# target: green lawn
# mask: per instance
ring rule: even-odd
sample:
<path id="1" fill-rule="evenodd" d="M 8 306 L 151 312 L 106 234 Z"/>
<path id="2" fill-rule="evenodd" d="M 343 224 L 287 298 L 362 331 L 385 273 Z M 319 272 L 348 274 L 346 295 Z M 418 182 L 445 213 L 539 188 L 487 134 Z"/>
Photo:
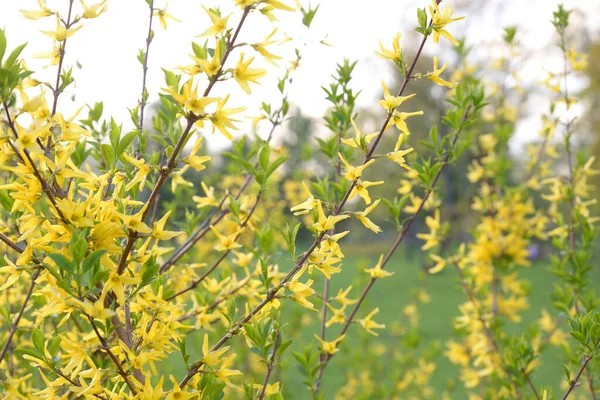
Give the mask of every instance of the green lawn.
<path id="1" fill-rule="evenodd" d="M 419 328 L 419 334 L 425 344 L 437 341 L 442 343 L 441 351 L 445 350 L 443 343 L 451 337 L 453 318 L 458 315 L 457 306 L 467 299 L 460 289 L 454 269 L 448 268 L 439 274 L 420 279 L 422 262 L 420 250 L 410 255 L 398 251 L 386 268 L 396 274 L 376 282 L 357 317 L 362 317 L 375 307 L 379 307 L 380 311 L 374 319 L 388 326 L 377 338 L 365 334 L 363 328 L 357 325 L 350 328 L 341 350 L 332 360 L 326 371 L 323 388 L 326 399 L 333 398 L 336 391 L 345 384 L 347 368 L 361 369 L 361 354 L 366 347 L 379 343 L 389 346 L 392 339 L 391 327 L 410 300 L 411 289 L 424 285 L 431 298 L 431 303 L 420 305 L 421 318 Z M 357 298 L 368 276 L 362 269 L 373 266 L 381 252 L 387 250 L 383 242 L 380 246 L 345 246 L 347 255 L 343 265 L 343 272 L 334 276 L 331 282 L 330 296 L 350 284 L 354 284 L 352 298 Z M 555 277 L 549 272 L 549 264 L 544 261 L 537 261 L 532 267 L 521 269 L 519 274 L 531 282 L 530 309 L 522 313 L 523 318 L 521 324 L 507 323 L 505 328 L 511 332 L 517 332 L 539 319 L 541 307 L 551 311 L 550 294 Z M 302 342 L 308 343 L 319 330 L 318 314 L 294 304 L 287 305 L 283 320 L 290 323 L 287 331 L 292 333 L 295 341 L 290 351 L 299 351 Z M 302 384 L 295 362 L 289 349 L 283 359 L 282 369 L 274 374 L 274 380 L 281 376 L 285 399 L 304 399 L 310 396 Z M 550 348 L 542 355 L 542 364 L 533 379 L 538 389 L 541 385 L 550 386 L 556 392 L 563 376 L 559 351 Z M 452 398 L 463 399 L 462 384 L 458 380 L 458 370 L 442 355 L 437 362 L 437 368 L 432 381 L 439 394 L 445 389 L 448 381 L 459 382 Z M 186 372 L 181 367 L 181 355 L 173 354 L 161 367 L 180 377 Z M 197 332 L 188 337 L 188 347 L 193 359 L 200 354 L 203 332 Z M 317 272 L 313 288 L 322 293 L 323 281 Z M 378 381 L 393 379 L 385 370 L 378 371 Z M 327 338 L 331 340 L 340 329 L 340 325 L 333 325 Z M 280 264 L 281 269 L 287 271 L 290 263 L 282 258 Z M 314 299 L 315 306 L 320 309 L 320 300 Z M 306 325 L 299 326 L 302 316 Z M 312 322 L 306 323 L 308 317 Z"/>

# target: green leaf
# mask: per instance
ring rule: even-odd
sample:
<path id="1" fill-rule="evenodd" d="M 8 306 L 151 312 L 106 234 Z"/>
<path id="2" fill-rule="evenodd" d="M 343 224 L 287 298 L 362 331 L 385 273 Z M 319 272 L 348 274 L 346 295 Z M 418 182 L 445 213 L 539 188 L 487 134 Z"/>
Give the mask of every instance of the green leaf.
<path id="1" fill-rule="evenodd" d="M 32 341 L 36 349 L 39 350 L 43 355 L 44 351 L 44 336 L 42 332 L 38 329 L 34 329 L 32 335 Z"/>
<path id="2" fill-rule="evenodd" d="M 28 43 L 24 43 L 13 50 L 9 56 L 7 57 L 5 61 L 4 60 L 3 68 L 10 68 L 15 62 L 17 58 L 27 44 Z"/>
<path id="3" fill-rule="evenodd" d="M 0 65 L 2 62 L 2 60 L 5 53 L 7 43 L 4 29 L 0 29 Z"/>
<path id="4" fill-rule="evenodd" d="M 75 266 L 73 262 L 65 257 L 64 255 L 56 253 L 52 254 L 48 254 L 48 257 L 54 261 L 58 266 L 60 270 L 65 270 L 71 273 L 74 273 L 74 268 Z"/>
<path id="5" fill-rule="evenodd" d="M 135 138 L 137 136 L 138 132 L 139 131 L 135 130 L 124 135 L 120 140 L 117 146 L 116 155 L 117 158 L 120 157 L 123 153 L 129 146 Z"/>
<path id="6" fill-rule="evenodd" d="M 101 144 L 101 151 L 102 157 L 106 163 L 108 167 L 112 169 L 114 167 L 116 158 L 115 157 L 115 153 L 113 148 L 108 144 Z"/>
<path id="7" fill-rule="evenodd" d="M 84 273 L 91 269 L 95 264 L 99 262 L 103 255 L 106 254 L 106 250 L 96 250 L 86 257 L 82 265 L 82 273 Z"/>

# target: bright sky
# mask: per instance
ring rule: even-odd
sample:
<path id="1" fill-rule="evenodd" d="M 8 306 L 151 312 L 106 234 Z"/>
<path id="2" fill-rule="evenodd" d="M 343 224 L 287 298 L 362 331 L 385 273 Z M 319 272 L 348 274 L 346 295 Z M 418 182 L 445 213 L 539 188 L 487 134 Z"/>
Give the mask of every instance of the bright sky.
<path id="1" fill-rule="evenodd" d="M 402 32 L 402 44 L 415 48 L 418 38 L 412 30 L 416 24 L 416 8 L 429 6 L 428 0 L 323 0 L 310 32 L 299 23 L 299 14 L 280 12 L 277 37 L 283 37 L 284 32 L 296 40 L 288 46 L 301 46 L 305 41 L 304 59 L 290 93 L 290 102 L 301 105 L 302 112 L 318 117 L 322 116 L 328 105 L 320 87 L 328 83 L 337 63 L 345 57 L 359 61 L 356 71 L 356 89 L 363 89 L 358 106 L 373 106 L 375 97 L 380 93 L 380 79 L 390 79 L 391 70 L 386 62 L 373 56 L 381 39 L 388 48 L 396 32 Z M 148 21 L 148 9 L 144 0 L 108 0 L 108 11 L 96 20 L 84 20 L 84 27 L 67 41 L 66 66 L 74 65 L 77 60 L 83 68 L 74 70 L 77 97 L 73 103 L 68 96 L 61 97 L 60 106 L 67 114 L 85 103 L 104 102 L 105 116 L 113 116 L 131 128 L 127 108 L 135 107 L 141 92 L 141 66 L 137 60 L 138 50 L 144 46 Z M 477 55 L 483 59 L 500 55 L 502 26 L 519 25 L 526 52 L 530 57 L 521 70 L 523 80 L 542 79 L 541 65 L 553 54 L 548 49 L 554 29 L 549 21 L 559 1 L 539 0 L 524 1 L 487 0 L 475 16 L 450 26 L 449 30 L 457 37 L 466 35 L 470 44 L 478 48 Z M 208 28 L 209 19 L 200 6 L 200 1 L 170 0 L 167 11 L 182 22 L 168 21 L 168 28 L 165 32 L 154 19 L 155 37 L 151 46 L 148 79 L 150 101 L 155 100 L 164 80 L 161 68 L 173 68 L 190 63 L 191 41 L 204 42 L 194 37 Z M 10 49 L 25 41 L 29 43 L 23 54 L 29 62 L 28 67 L 37 71 L 37 79 L 55 81 L 56 66 L 41 70 L 47 60 L 33 60 L 31 55 L 51 51 L 53 41 L 38 30 L 54 30 L 56 21 L 52 18 L 36 21 L 24 20 L 18 9 L 38 9 L 36 0 L 1 0 L 0 5 L 0 25 L 6 28 Z M 248 96 L 235 86 L 222 86 L 216 94 L 234 93 L 230 102 L 232 106 L 245 105 L 251 111 L 257 110 L 261 100 L 277 102 L 276 77 L 263 78 L 261 87 L 254 85 L 252 95 Z M 600 4 L 598 0 L 566 0 L 566 7 L 581 10 L 572 16 L 575 24 L 586 26 L 594 39 L 598 39 Z M 273 28 L 262 15 L 252 15 L 240 36 L 250 42 L 261 41 Z M 450 57 L 449 42 L 442 40 L 440 44 L 427 43 L 426 53 L 439 55 L 442 62 L 445 57 Z M 535 115 L 519 127 L 523 137 L 534 137 L 539 115 Z M 219 6 L 227 13 L 234 9 L 230 0 L 209 0 L 202 2 L 208 6 Z M 66 15 L 69 0 L 47 0 L 48 6 Z M 447 0 L 443 4 L 457 8 L 455 16 L 465 15 L 458 6 L 466 1 Z M 272 50 L 291 59 L 291 47 Z M 230 19 L 230 25 L 236 24 L 241 12 L 237 11 Z M 334 47 L 326 47 L 317 42 L 325 37 Z M 155 0 L 155 7 L 162 8 L 165 4 L 163 0 Z M 309 0 L 300 0 L 306 8 Z M 264 64 L 258 55 L 257 65 Z M 290 5 L 293 0 L 283 0 Z M 238 61 L 235 55 L 230 61 Z"/>

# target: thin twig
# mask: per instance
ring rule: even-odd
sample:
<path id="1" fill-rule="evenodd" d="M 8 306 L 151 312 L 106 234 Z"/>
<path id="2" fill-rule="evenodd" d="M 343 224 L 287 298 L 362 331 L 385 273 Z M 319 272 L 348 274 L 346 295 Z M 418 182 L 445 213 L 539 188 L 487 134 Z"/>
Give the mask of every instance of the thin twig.
<path id="1" fill-rule="evenodd" d="M 142 66 L 143 70 L 142 87 L 140 103 L 140 111 L 139 116 L 138 127 L 140 134 L 143 133 L 144 121 L 144 111 L 147 104 L 146 98 L 147 96 L 146 84 L 148 67 L 149 51 L 150 45 L 152 41 L 152 26 L 154 10 L 153 4 L 155 0 L 150 0 L 148 5 L 149 5 L 150 12 L 148 28 L 148 32 L 146 40 L 146 49 Z"/>
<path id="2" fill-rule="evenodd" d="M 161 167 L 159 177 L 146 203 L 146 207 L 142 213 L 142 220 L 144 220 L 150 210 L 152 205 L 166 180 L 175 167 L 179 154 L 187 140 L 191 130 L 198 118 L 192 112 L 187 118 L 187 124 L 172 153 L 166 165 Z M 252 6 L 247 6 L 232 38 L 228 43 L 218 72 L 212 76 L 202 97 L 207 97 L 216 82 L 223 72 L 223 67 L 233 48 L 242 26 L 248 15 Z M 123 252 L 116 272 L 120 275 L 125 272 L 127 265 L 127 260 L 139 236 L 136 232 L 130 230 L 126 245 Z"/>
<path id="3" fill-rule="evenodd" d="M 201 277 L 194 281 L 187 287 L 176 293 L 168 297 L 165 301 L 169 301 L 189 291 L 194 289 L 210 275 L 221 263 L 229 254 L 232 250 L 228 249 L 219 258 L 213 265 L 210 269 L 205 272 Z M 244 228 L 247 225 L 256 209 L 259 202 L 261 198 L 261 192 L 259 192 L 252 208 L 248 214 L 245 220 L 240 225 L 240 229 Z"/>
<path id="4" fill-rule="evenodd" d="M 286 276 L 282 279 L 278 285 L 269 290 L 264 299 L 253 309 L 239 321 L 233 325 L 232 329 L 219 340 L 212 348 L 210 352 L 216 351 L 231 339 L 234 335 L 238 334 L 241 327 L 275 298 L 276 294 L 283 288 L 285 284 L 291 280 L 302 267 L 324 238 L 326 232 L 321 232 L 315 239 L 307 251 L 295 262 L 293 267 Z M 366 156 L 363 165 L 370 160 L 393 114 L 389 112 L 372 146 Z M 192 365 L 188 370 L 187 374 L 179 384 L 180 388 L 184 387 L 195 374 L 199 371 L 203 364 L 201 360 Z M 339 216 L 351 192 L 356 184 L 357 180 L 354 180 L 348 189 L 342 200 L 331 214 Z M 410 67 L 407 77 L 410 77 L 416 65 L 428 36 L 424 36 L 420 46 Z M 402 96 L 408 82 L 406 77 L 397 96 Z"/>
<path id="5" fill-rule="evenodd" d="M 272 372 L 274 370 L 274 366 L 276 357 L 277 350 L 279 345 L 280 335 L 281 331 L 278 331 L 275 338 L 273 346 L 273 351 L 270 362 L 268 368 L 264 383 L 261 390 L 259 397 L 259 400 L 263 400 L 265 395 L 267 386 Z"/>
<path id="6" fill-rule="evenodd" d="M 32 276 L 32 281 L 29 288 L 25 298 L 19 312 L 11 327 L 9 332 L 8 337 L 0 353 L 0 362 L 2 361 L 6 353 L 9 348 L 11 341 L 17 329 L 19 323 L 23 315 L 27 305 L 31 297 L 33 291 L 36 284 L 36 280 L 40 273 L 41 269 L 36 269 Z"/>
<path id="7" fill-rule="evenodd" d="M 108 344 L 105 339 L 99 331 L 92 317 L 88 315 L 86 315 L 96 335 L 100 341 L 104 349 L 108 354 L 117 368 L 118 372 L 122 377 L 129 388 L 134 395 L 137 394 L 137 390 L 133 384 L 130 380 L 127 373 L 125 372 L 121 363 L 114 353 L 110 350 L 110 346 Z"/>
<path id="8" fill-rule="evenodd" d="M 564 400 L 568 398 L 570 394 L 577 385 L 578 382 L 582 374 L 586 368 L 589 362 L 593 357 L 593 353 L 586 355 L 586 356 L 583 363 L 578 372 L 575 378 L 575 379 L 570 382 L 569 387 L 567 391 L 563 397 L 562 400 Z M 596 349 L 600 344 L 600 339 L 598 339 L 595 344 L 594 349 Z"/>

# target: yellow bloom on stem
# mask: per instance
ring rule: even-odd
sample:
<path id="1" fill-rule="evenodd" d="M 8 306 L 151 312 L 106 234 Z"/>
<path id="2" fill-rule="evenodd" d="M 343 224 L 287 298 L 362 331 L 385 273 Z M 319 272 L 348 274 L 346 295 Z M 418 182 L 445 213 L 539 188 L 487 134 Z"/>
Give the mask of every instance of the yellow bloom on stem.
<path id="1" fill-rule="evenodd" d="M 161 25 L 164 30 L 166 31 L 167 27 L 166 19 L 170 19 L 177 22 L 182 22 L 166 11 L 168 4 L 168 0 L 167 2 L 164 9 L 155 9 L 154 13 L 153 15 L 158 17 Z"/>
<path id="2" fill-rule="evenodd" d="M 55 41 L 61 42 L 72 36 L 75 32 L 82 28 L 82 25 L 77 26 L 76 28 L 72 28 L 66 29 L 59 19 L 57 14 L 56 19 L 56 31 L 40 31 Z"/>
<path id="3" fill-rule="evenodd" d="M 158 240 L 169 240 L 173 238 L 182 234 L 184 232 L 176 231 L 164 231 L 164 227 L 169 216 L 171 215 L 172 211 L 170 210 L 157 222 L 154 223 L 152 231 L 152 236 Z"/>
<path id="4" fill-rule="evenodd" d="M 339 324 L 344 324 L 346 320 L 345 315 L 345 310 L 346 306 L 345 305 L 343 306 L 339 309 L 335 309 L 330 303 L 326 303 L 327 307 L 331 310 L 333 314 L 330 319 L 326 322 L 325 326 L 328 327 L 336 323 Z"/>
<path id="5" fill-rule="evenodd" d="M 383 278 L 388 277 L 394 274 L 394 272 L 389 272 L 382 269 L 383 253 L 380 257 L 378 262 L 375 267 L 369 269 L 365 269 L 364 271 L 370 274 L 372 278 Z"/>
<path id="6" fill-rule="evenodd" d="M 379 40 L 379 47 L 380 45 L 381 52 L 376 51 L 375 54 L 379 57 L 385 59 L 389 59 L 395 62 L 402 62 L 403 58 L 403 54 L 402 50 L 400 46 L 400 40 L 401 36 L 400 33 L 397 33 L 392 42 L 393 49 L 391 50 L 384 48 L 383 44 Z"/>
<path id="7" fill-rule="evenodd" d="M 215 36 L 223 31 L 227 28 L 227 23 L 229 16 L 222 18 L 219 11 L 214 9 L 207 9 L 203 4 L 202 7 L 208 15 L 213 25 L 197 37 Z"/>
<path id="8" fill-rule="evenodd" d="M 277 382 L 273 384 L 267 384 L 266 388 L 265 389 L 265 395 L 268 396 L 274 395 L 279 393 L 280 389 L 280 382 Z M 264 385 L 264 383 L 260 383 L 262 384 L 255 384 L 253 385 L 254 389 L 260 390 L 261 392 Z"/>
<path id="9" fill-rule="evenodd" d="M 96 3 L 89 6 L 86 5 L 83 0 L 80 0 L 82 6 L 84 10 L 83 14 L 83 18 L 90 19 L 96 18 L 100 15 L 107 10 L 107 5 L 105 4 L 107 0 L 104 0 L 99 3 Z"/>
<path id="10" fill-rule="evenodd" d="M 201 359 L 202 363 L 208 366 L 216 366 L 221 362 L 220 358 L 223 354 L 229 350 L 230 346 L 226 346 L 212 352 L 209 350 L 208 334 L 205 333 L 202 348 L 203 358 Z"/>
<path id="11" fill-rule="evenodd" d="M 345 306 L 354 304 L 359 300 L 354 300 L 350 299 L 347 297 L 353 286 L 349 286 L 346 290 L 339 289 L 337 295 L 332 299 L 335 301 Z"/>
<path id="12" fill-rule="evenodd" d="M 315 292 L 311 287 L 313 283 L 313 279 L 309 279 L 306 283 L 300 283 L 297 279 L 293 279 L 292 281 L 286 284 L 286 286 L 289 290 L 293 292 L 291 299 L 298 303 L 305 308 L 316 311 L 313 304 L 306 299 L 310 296 Z"/>
<path id="13" fill-rule="evenodd" d="M 55 13 L 47 7 L 46 0 L 38 0 L 38 4 L 41 10 L 34 10 L 32 11 L 20 9 L 20 13 L 26 18 L 31 20 L 35 20 L 53 15 Z"/>
<path id="14" fill-rule="evenodd" d="M 117 271 L 113 271 L 106 282 L 103 290 L 106 294 L 111 288 L 115 294 L 120 305 L 124 305 L 125 303 L 124 289 L 125 285 L 139 284 L 142 280 L 138 277 L 131 277 L 124 274 L 120 274 L 119 275 Z"/>
<path id="15" fill-rule="evenodd" d="M 131 182 L 127 185 L 125 189 L 129 190 L 139 183 L 139 190 L 143 190 L 145 185 L 146 179 L 151 170 L 149 165 L 147 165 L 143 159 L 137 159 L 125 153 L 124 152 L 123 156 L 128 162 L 136 167 L 138 171 Z"/>
<path id="16" fill-rule="evenodd" d="M 10 274 L 7 279 L 5 283 L 0 287 L 0 291 L 3 291 L 8 288 L 12 286 L 19 278 L 23 270 L 18 269 L 16 265 L 9 260 L 5 254 L 4 259 L 7 265 L 3 267 L 0 267 L 0 274 Z"/>
<path id="17" fill-rule="evenodd" d="M 319 341 L 321 349 L 326 353 L 329 354 L 334 354 L 340 350 L 337 347 L 340 342 L 344 339 L 345 335 L 345 334 L 340 336 L 336 339 L 333 341 L 325 341 L 315 334 L 316 339 Z"/>
<path id="18" fill-rule="evenodd" d="M 440 10 L 438 4 L 436 0 L 432 0 L 433 6 L 429 6 L 429 10 L 432 18 L 433 36 L 434 43 L 439 43 L 439 36 L 442 35 L 450 41 L 455 45 L 459 44 L 449 32 L 444 29 L 449 23 L 464 19 L 466 17 L 452 18 L 451 19 L 453 11 L 450 7 L 445 7 L 443 14 Z"/>
<path id="19" fill-rule="evenodd" d="M 393 113 L 388 126 L 395 125 L 397 129 L 398 129 L 403 133 L 410 136 L 410 132 L 406 123 L 405 124 L 405 120 L 410 117 L 421 115 L 423 115 L 423 111 L 411 112 L 400 112 L 396 110 Z"/>
<path id="20" fill-rule="evenodd" d="M 579 71 L 585 70 L 587 66 L 588 62 L 588 55 L 586 54 L 577 53 L 575 49 L 575 44 L 574 43 L 572 47 L 568 50 L 567 49 L 566 55 L 570 62 L 574 70 Z"/>
<path id="21" fill-rule="evenodd" d="M 238 370 L 234 370 L 226 368 L 232 364 L 234 359 L 236 358 L 237 354 L 232 354 L 232 355 L 224 359 L 218 371 L 215 371 L 214 374 L 217 378 L 231 387 L 235 387 L 231 383 L 229 379 L 230 376 L 238 376 L 243 374 Z"/>
<path id="22" fill-rule="evenodd" d="M 430 255 L 431 258 L 436 264 L 428 270 L 428 273 L 433 274 L 439 273 L 440 272 L 444 269 L 446 265 L 446 261 L 441 257 L 437 255 L 433 254 Z"/>
<path id="23" fill-rule="evenodd" d="M 433 56 L 433 62 L 434 64 L 433 71 L 426 74 L 424 76 L 438 85 L 453 88 L 454 84 L 450 82 L 444 80 L 439 76 L 448 67 L 448 63 L 444 64 L 440 70 L 437 56 Z"/>
<path id="24" fill-rule="evenodd" d="M 351 166 L 344 158 L 341 153 L 337 153 L 340 159 L 346 168 L 346 172 L 344 175 L 345 178 L 352 181 L 360 177 L 365 169 L 370 165 L 374 163 L 376 159 L 371 159 L 365 163 L 357 167 Z"/>
<path id="25" fill-rule="evenodd" d="M 384 100 L 380 100 L 379 103 L 381 106 L 389 112 L 393 110 L 399 106 L 405 101 L 413 98 L 417 94 L 413 94 L 408 96 L 392 96 L 390 93 L 388 88 L 383 80 L 381 82 L 384 92 Z"/>
<path id="26" fill-rule="evenodd" d="M 378 134 L 378 132 L 366 135 L 362 133 L 358 127 L 353 119 L 351 119 L 352 127 L 353 125 L 356 135 L 354 138 L 347 139 L 341 138 L 342 143 L 354 148 L 361 148 L 369 144 Z"/>
<path id="27" fill-rule="evenodd" d="M 362 181 L 361 179 L 357 179 L 357 181 L 352 190 L 348 198 L 350 200 L 357 194 L 362 198 L 363 198 L 367 205 L 371 203 L 371 199 L 367 190 L 367 188 L 373 186 L 380 185 L 384 183 L 384 181 L 371 182 L 369 181 Z"/>
<path id="28" fill-rule="evenodd" d="M 291 213 L 292 211 L 295 216 L 306 214 L 313 209 L 319 204 L 319 200 L 315 199 L 304 181 L 303 186 L 305 190 L 308 194 L 308 199 L 302 203 L 295 206 L 290 209 Z"/>
<path id="29" fill-rule="evenodd" d="M 202 137 L 200 136 L 196 142 L 194 146 L 190 152 L 189 156 L 181 160 L 185 163 L 189 165 L 197 171 L 203 170 L 207 167 L 203 164 L 213 159 L 209 156 L 197 156 L 196 154 L 200 147 L 202 142 Z"/>
<path id="30" fill-rule="evenodd" d="M 193 80 L 189 79 L 182 87 L 182 94 L 177 93 L 177 88 L 173 88 L 163 89 L 169 94 L 182 106 L 197 116 L 204 114 L 204 108 L 210 104 L 218 101 L 218 98 L 198 97 L 197 86 L 193 84 Z"/>
<path id="31" fill-rule="evenodd" d="M 271 6 L 275 8 L 280 10 L 292 12 L 297 11 L 292 7 L 288 6 L 280 1 L 278 0 L 264 0 L 263 3 Z"/>
<path id="32" fill-rule="evenodd" d="M 320 201 L 318 201 L 317 206 L 319 219 L 313 226 L 320 232 L 324 232 L 333 229 L 336 223 L 343 220 L 348 218 L 348 215 L 331 215 L 326 217 L 325 215 Z"/>
<path id="33" fill-rule="evenodd" d="M 213 187 L 207 187 L 205 183 L 201 181 L 201 185 L 204 191 L 206 196 L 203 197 L 199 196 L 192 196 L 192 200 L 197 203 L 197 208 L 202 208 L 208 206 L 217 207 L 219 204 L 215 196 Z"/>
<path id="34" fill-rule="evenodd" d="M 186 391 L 182 391 L 176 378 L 172 375 L 171 374 L 169 379 L 173 382 L 173 388 L 169 393 L 165 399 L 166 400 L 188 400 L 193 398 L 197 396 L 197 394 L 193 394 Z"/>
<path id="35" fill-rule="evenodd" d="M 404 133 L 401 133 L 395 146 L 394 151 L 387 154 L 386 157 L 399 165 L 404 168 L 410 171 L 411 169 L 406 163 L 404 156 L 410 153 L 415 149 L 409 148 L 404 150 L 400 150 L 400 148 L 404 139 L 405 135 Z"/>
<path id="36" fill-rule="evenodd" d="M 142 234 L 151 234 L 152 230 L 142 221 L 142 217 L 146 207 L 144 207 L 136 214 L 129 216 L 130 215 L 119 214 L 119 216 L 125 224 L 128 229 Z"/>
<path id="37" fill-rule="evenodd" d="M 257 79 L 262 77 L 266 75 L 266 71 L 264 69 L 252 68 L 248 68 L 254 59 L 254 57 L 249 58 L 247 61 L 244 61 L 244 53 L 241 53 L 239 60 L 237 64 L 232 73 L 233 77 L 239 85 L 247 94 L 251 94 L 251 90 L 248 82 L 259 84 L 258 83 Z"/>
<path id="38" fill-rule="evenodd" d="M 236 230 L 233 234 L 229 235 L 223 235 L 219 233 L 213 225 L 211 225 L 210 228 L 217 237 L 220 243 L 214 246 L 214 249 L 218 251 L 222 251 L 234 249 L 242 247 L 242 245 L 235 242 L 235 241 L 239 235 L 244 229 L 243 227 Z"/>
<path id="39" fill-rule="evenodd" d="M 380 200 L 379 199 L 374 202 L 373 202 L 371 206 L 367 207 L 364 211 L 360 212 L 355 212 L 354 214 L 359 221 L 366 227 L 376 233 L 378 233 L 382 231 L 380 227 L 374 224 L 371 220 L 367 218 L 367 215 L 379 204 Z"/>
<path id="40" fill-rule="evenodd" d="M 229 139 L 233 141 L 233 137 L 228 130 L 229 129 L 237 130 L 238 128 L 232 123 L 240 121 L 235 119 L 228 117 L 233 114 L 239 113 L 245 110 L 245 107 L 241 107 L 228 109 L 223 109 L 224 105 L 225 105 L 229 98 L 229 93 L 225 98 L 220 101 L 217 106 L 217 110 L 211 115 L 210 119 L 212 123 L 212 133 L 214 134 L 216 128 L 225 136 Z"/>
<path id="41" fill-rule="evenodd" d="M 211 61 L 199 59 L 196 59 L 200 68 L 209 78 L 213 76 L 218 73 L 221 68 L 221 57 L 220 50 L 221 52 L 221 47 L 218 41 L 217 41 L 212 59 Z"/>
<path id="42" fill-rule="evenodd" d="M 265 60 L 274 66 L 279 66 L 275 62 L 275 60 L 280 60 L 283 58 L 270 52 L 265 47 L 276 43 L 276 40 L 270 40 L 277 31 L 276 27 L 263 41 L 263 42 L 251 44 L 251 47 L 260 54 L 262 55 Z"/>
<path id="43" fill-rule="evenodd" d="M 387 326 L 384 324 L 379 324 L 372 320 L 372 317 L 379 312 L 379 308 L 376 308 L 365 318 L 357 321 L 367 332 L 375 336 L 376 336 L 380 335 L 376 332 L 372 330 L 374 329 L 383 329 Z"/>

